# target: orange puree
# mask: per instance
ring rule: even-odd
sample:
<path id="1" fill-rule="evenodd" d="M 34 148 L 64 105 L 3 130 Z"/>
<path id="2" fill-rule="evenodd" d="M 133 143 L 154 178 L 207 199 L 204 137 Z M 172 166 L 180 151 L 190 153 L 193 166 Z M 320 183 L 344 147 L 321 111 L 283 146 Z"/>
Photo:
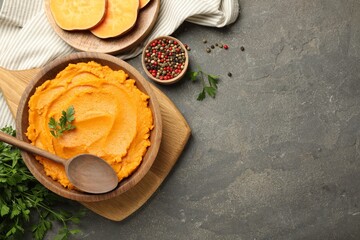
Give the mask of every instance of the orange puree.
<path id="1" fill-rule="evenodd" d="M 111 164 L 117 174 L 119 181 L 129 176 L 140 164 L 150 144 L 149 135 L 153 125 L 152 112 L 148 105 L 149 96 L 140 91 L 135 85 L 135 81 L 129 78 L 123 70 L 114 71 L 107 66 L 103 66 L 94 62 L 71 64 L 58 74 L 55 79 L 47 81 L 36 89 L 35 93 L 29 101 L 29 126 L 26 134 L 32 144 L 64 158 L 68 159 L 78 154 L 87 153 L 96 155 L 104 159 Z M 75 110 L 75 120 L 71 123 L 77 128 L 66 132 L 60 137 L 56 138 L 51 135 L 48 123 L 50 118 L 59 119 L 62 111 L 72 105 Z M 66 176 L 63 166 L 45 158 L 37 156 L 36 158 L 43 164 L 46 174 L 61 183 L 64 187 L 73 188 Z"/>

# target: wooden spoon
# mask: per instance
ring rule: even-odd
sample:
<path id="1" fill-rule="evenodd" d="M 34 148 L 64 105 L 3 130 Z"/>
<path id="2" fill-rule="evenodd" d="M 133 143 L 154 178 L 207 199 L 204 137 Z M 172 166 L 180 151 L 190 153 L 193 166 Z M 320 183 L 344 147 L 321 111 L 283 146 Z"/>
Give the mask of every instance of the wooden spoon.
<path id="1" fill-rule="evenodd" d="M 27 151 L 41 156 L 61 164 L 65 167 L 66 174 L 70 182 L 78 189 L 88 193 L 99 194 L 108 192 L 114 189 L 118 184 L 118 179 L 116 174 L 112 167 L 104 160 L 94 155 L 88 154 L 80 154 L 70 159 L 66 160 L 46 151 L 29 144 L 7 134 L 0 132 L 0 141 L 2 141 L 20 148 Z"/>

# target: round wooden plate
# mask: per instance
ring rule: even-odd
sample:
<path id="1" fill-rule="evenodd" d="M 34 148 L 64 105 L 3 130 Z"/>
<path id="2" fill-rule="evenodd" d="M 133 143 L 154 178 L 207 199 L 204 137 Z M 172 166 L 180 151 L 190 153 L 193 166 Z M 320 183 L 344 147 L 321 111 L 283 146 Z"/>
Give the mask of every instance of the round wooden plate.
<path id="1" fill-rule="evenodd" d="M 93 52 L 115 54 L 128 51 L 138 45 L 149 34 L 156 22 L 160 7 L 160 0 L 151 0 L 143 9 L 139 10 L 138 18 L 136 24 L 131 31 L 122 36 L 106 39 L 102 39 L 98 38 L 89 31 L 66 31 L 60 28 L 55 22 L 50 9 L 50 0 L 45 0 L 45 11 L 50 24 L 58 35 L 68 44 L 78 50 L 88 52 Z"/>

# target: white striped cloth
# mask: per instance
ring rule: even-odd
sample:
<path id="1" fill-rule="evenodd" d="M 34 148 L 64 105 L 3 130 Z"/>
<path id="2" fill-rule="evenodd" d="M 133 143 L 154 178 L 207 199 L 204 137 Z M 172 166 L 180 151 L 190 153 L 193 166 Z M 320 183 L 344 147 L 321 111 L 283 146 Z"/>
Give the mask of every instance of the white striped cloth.
<path id="1" fill-rule="evenodd" d="M 7 69 L 16 70 L 28 69 L 43 66 L 48 62 L 60 56 L 63 56 L 75 51 L 72 47 L 66 44 L 53 30 L 47 20 L 43 4 L 43 0 L 4 0 L 0 12 L 0 66 Z M 196 24 L 213 27 L 221 27 L 233 23 L 237 18 L 239 14 L 239 5 L 238 0 L 161 0 L 159 16 L 155 25 L 152 31 L 143 44 L 160 35 L 171 35 L 185 20 Z M 0 127 L 15 124 L 0 91 Z M 136 56 L 141 53 L 142 45 L 127 53 L 118 56 L 119 58 L 128 59 Z"/>

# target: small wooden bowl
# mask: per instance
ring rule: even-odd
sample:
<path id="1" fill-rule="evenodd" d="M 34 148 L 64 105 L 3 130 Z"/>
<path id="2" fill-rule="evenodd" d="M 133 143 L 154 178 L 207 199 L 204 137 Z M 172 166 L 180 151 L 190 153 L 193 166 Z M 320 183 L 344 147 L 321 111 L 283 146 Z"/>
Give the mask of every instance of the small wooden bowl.
<path id="1" fill-rule="evenodd" d="M 65 188 L 56 181 L 46 175 L 42 165 L 36 160 L 34 155 L 23 151 L 21 153 L 25 163 L 35 178 L 47 188 L 60 196 L 70 199 L 85 202 L 97 202 L 115 197 L 123 193 L 131 188 L 139 182 L 149 171 L 157 155 L 160 145 L 162 134 L 162 125 L 160 109 L 156 97 L 149 84 L 137 70 L 127 63 L 115 57 L 106 54 L 98 53 L 91 53 L 84 52 L 80 53 L 75 53 L 65 57 L 57 59 L 47 65 L 34 77 L 25 90 L 20 101 L 17 113 L 16 122 L 17 138 L 28 143 L 29 141 L 25 134 L 29 125 L 28 119 L 29 115 L 29 111 L 28 102 L 30 98 L 34 93 L 37 87 L 44 83 L 46 80 L 55 78 L 58 73 L 67 67 L 69 63 L 74 63 L 94 61 L 102 65 L 106 65 L 115 70 L 123 69 L 130 77 L 136 81 L 136 86 L 143 92 L 150 96 L 149 105 L 153 113 L 154 127 L 150 135 L 151 146 L 148 149 L 141 164 L 133 174 L 120 182 L 118 186 L 112 191 L 104 194 L 91 194 Z"/>
<path id="2" fill-rule="evenodd" d="M 183 78 L 186 73 L 189 63 L 189 59 L 187 50 L 183 43 L 177 39 L 173 37 L 169 36 L 160 36 L 150 41 L 144 48 L 142 54 L 142 65 L 145 72 L 148 77 L 155 82 L 166 85 L 172 84 L 177 82 Z M 161 40 L 159 39 L 167 39 L 175 41 L 177 41 L 180 46 L 184 51 L 185 55 L 185 60 L 184 67 L 179 75 L 175 77 L 168 80 L 161 80 L 153 76 L 148 70 L 146 66 L 145 60 L 146 56 L 146 49 L 151 45 L 153 41 L 157 40 Z"/>

